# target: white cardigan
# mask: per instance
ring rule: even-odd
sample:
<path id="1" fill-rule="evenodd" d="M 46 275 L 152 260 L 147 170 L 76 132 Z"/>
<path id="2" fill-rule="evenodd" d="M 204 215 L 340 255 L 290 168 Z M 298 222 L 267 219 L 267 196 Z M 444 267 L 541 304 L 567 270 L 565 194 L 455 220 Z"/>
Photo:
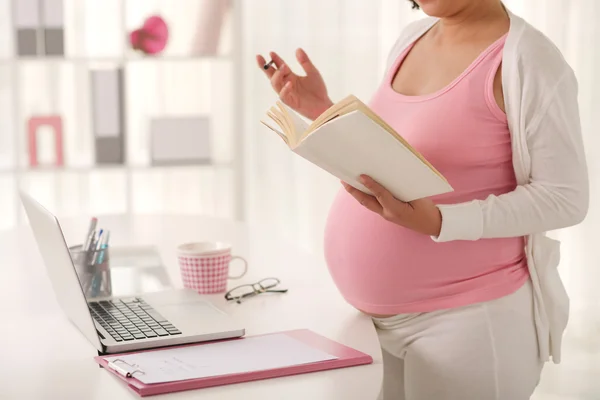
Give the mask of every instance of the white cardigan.
<path id="1" fill-rule="evenodd" d="M 540 32 L 507 9 L 510 19 L 510 27 L 503 53 L 502 76 L 507 118 L 512 138 L 513 164 L 518 186 L 514 191 L 498 196 L 490 196 L 484 200 L 448 205 L 439 205 L 443 221 L 440 235 L 431 239 L 440 242 L 522 236 L 527 238 L 526 254 L 534 291 L 535 319 L 542 360 L 559 363 L 562 337 L 569 316 L 569 300 L 557 270 L 559 262 L 559 242 L 546 236 L 544 232 L 579 224 L 587 214 L 589 193 L 587 168 L 581 132 L 578 102 L 578 85 L 574 73 L 555 46 Z M 434 18 L 426 18 L 408 25 L 396 42 L 388 58 L 388 69 L 407 46 L 424 34 L 438 21 Z"/>

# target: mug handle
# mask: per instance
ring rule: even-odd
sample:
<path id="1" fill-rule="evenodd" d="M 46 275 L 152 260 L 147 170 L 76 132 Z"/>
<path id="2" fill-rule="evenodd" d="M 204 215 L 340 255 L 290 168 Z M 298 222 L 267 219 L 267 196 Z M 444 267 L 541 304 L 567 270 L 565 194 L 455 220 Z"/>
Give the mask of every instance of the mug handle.
<path id="1" fill-rule="evenodd" d="M 248 268 L 248 263 L 243 257 L 237 256 L 232 256 L 230 262 L 231 263 L 232 261 L 237 259 L 242 261 L 244 266 L 243 272 L 240 274 L 236 276 L 231 276 L 231 275 L 227 278 L 232 279 L 239 279 L 243 277 L 247 272 Z"/>

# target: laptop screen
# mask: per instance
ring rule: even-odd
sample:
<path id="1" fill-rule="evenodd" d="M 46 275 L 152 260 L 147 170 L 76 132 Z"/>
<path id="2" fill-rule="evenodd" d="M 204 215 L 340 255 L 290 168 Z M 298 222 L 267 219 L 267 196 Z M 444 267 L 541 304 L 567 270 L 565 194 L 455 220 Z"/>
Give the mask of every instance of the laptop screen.
<path id="1" fill-rule="evenodd" d="M 81 332 L 98 350 L 102 352 L 102 346 L 98 337 L 97 331 L 89 310 L 87 302 L 69 252 L 64 236 L 57 218 L 28 194 L 21 192 L 20 195 L 36 241 L 58 302 L 67 316 Z"/>

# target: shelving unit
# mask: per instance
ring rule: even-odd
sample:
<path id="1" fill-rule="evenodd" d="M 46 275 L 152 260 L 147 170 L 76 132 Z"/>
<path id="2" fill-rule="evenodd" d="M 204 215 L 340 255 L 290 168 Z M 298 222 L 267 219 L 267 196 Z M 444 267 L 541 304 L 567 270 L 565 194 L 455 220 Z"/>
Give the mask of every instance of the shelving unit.
<path id="1" fill-rule="evenodd" d="M 226 56 L 179 56 L 173 55 L 171 56 L 140 56 L 118 57 L 95 57 L 91 58 L 83 57 L 63 57 L 49 56 L 44 58 L 27 56 L 18 57 L 18 61 L 25 62 L 40 62 L 44 63 L 53 62 L 57 62 L 80 63 L 87 64 L 91 62 L 108 62 L 112 63 L 131 62 L 165 62 L 182 61 L 186 62 L 193 61 L 230 61 L 230 57 Z M 0 58 L 0 64 L 6 63 L 11 64 L 15 62 L 15 58 Z"/>
<path id="2" fill-rule="evenodd" d="M 208 54 L 199 54 L 192 49 L 190 34 L 201 19 L 198 15 L 211 0 L 179 0 L 176 7 L 170 0 L 103 0 L 63 0 L 65 56 L 18 56 L 15 39 L 15 0 L 5 0 L 0 3 L 0 22 L 10 20 L 8 39 L 0 42 L 0 210 L 14 210 L 13 215 L 0 215 L 0 230 L 25 220 L 17 194 L 20 188 L 30 191 L 58 214 L 67 216 L 84 214 L 161 212 L 172 213 L 208 214 L 239 219 L 243 218 L 243 176 L 240 78 L 241 0 L 231 0 L 218 51 Z M 125 160 L 123 164 L 97 165 L 95 158 L 90 70 L 96 68 L 122 68 L 124 72 L 125 112 Z M 185 117 L 197 114 L 210 120 L 210 164 L 153 166 L 150 157 L 150 119 L 155 118 Z M 28 155 L 26 122 L 32 115 L 59 114 L 63 121 L 64 167 L 47 162 L 32 168 Z M 128 33 L 140 26 L 145 18 L 154 14 L 161 15 L 170 27 L 170 38 L 166 49 L 158 56 L 145 56 L 129 48 Z M 47 149 L 48 136 L 41 132 L 37 137 Z M 41 150 L 42 161 L 52 159 L 52 152 Z M 103 26 L 100 22 L 104 17 L 120 23 Z"/>

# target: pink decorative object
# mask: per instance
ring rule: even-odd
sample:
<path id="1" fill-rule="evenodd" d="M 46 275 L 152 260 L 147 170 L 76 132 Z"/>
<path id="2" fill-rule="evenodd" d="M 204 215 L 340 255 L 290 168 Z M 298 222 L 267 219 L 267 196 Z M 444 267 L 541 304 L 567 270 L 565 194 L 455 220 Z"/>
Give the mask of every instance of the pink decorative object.
<path id="1" fill-rule="evenodd" d="M 131 32 L 130 37 L 130 43 L 133 49 L 141 51 L 146 54 L 159 54 L 166 46 L 169 35 L 168 27 L 165 21 L 160 16 L 152 16 L 147 18 L 142 27 Z"/>
<path id="2" fill-rule="evenodd" d="M 56 160 L 56 165 L 60 166 L 64 165 L 63 160 L 63 141 L 62 120 L 60 116 L 36 116 L 30 118 L 28 122 L 28 142 L 30 162 L 31 166 L 38 166 L 37 145 L 37 131 L 42 126 L 49 126 L 53 128 L 55 140 Z"/>

